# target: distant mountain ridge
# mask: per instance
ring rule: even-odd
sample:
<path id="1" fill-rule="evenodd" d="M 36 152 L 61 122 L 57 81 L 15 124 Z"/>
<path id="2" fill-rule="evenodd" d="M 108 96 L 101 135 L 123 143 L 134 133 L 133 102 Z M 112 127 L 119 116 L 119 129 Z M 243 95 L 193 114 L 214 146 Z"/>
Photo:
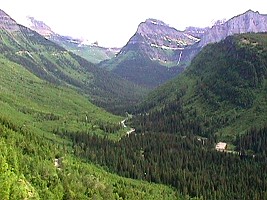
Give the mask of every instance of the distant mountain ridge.
<path id="1" fill-rule="evenodd" d="M 49 39 L 51 37 L 55 36 L 56 34 L 57 33 L 53 32 L 51 28 L 43 22 L 41 21 L 36 20 L 34 17 L 27 16 L 27 21 L 28 19 L 29 24 L 28 24 L 31 29 L 36 31 L 37 32 L 41 35 Z"/>
<path id="2" fill-rule="evenodd" d="M 117 56 L 110 60 L 99 63 L 99 67 L 105 68 L 137 84 L 143 85 L 151 88 L 159 86 L 182 71 L 184 66 L 183 62 L 181 59 L 181 51 L 194 44 L 199 41 L 199 39 L 183 32 L 179 31 L 159 20 L 153 19 L 148 19 L 144 22 L 140 23 L 135 34 L 130 39 Z M 180 65 L 180 67 L 176 66 Z"/>
<path id="3" fill-rule="evenodd" d="M 125 47 L 121 50 L 120 54 L 125 54 L 132 49 L 138 48 L 141 52 L 152 60 L 158 61 L 160 63 L 164 65 L 174 65 L 176 64 L 171 62 L 177 62 L 177 58 L 171 54 L 168 50 L 174 51 L 183 49 L 187 46 L 190 46 L 200 40 L 188 34 L 171 27 L 163 22 L 155 19 L 148 19 L 139 25 L 137 30 L 133 37 L 129 41 Z"/>
<path id="4" fill-rule="evenodd" d="M 153 19 L 149 19 L 139 25 L 135 34 L 130 39 L 117 56 L 111 60 L 100 63 L 100 67 L 104 67 L 133 82 L 151 87 L 155 87 L 174 77 L 184 70 L 186 66 L 188 66 L 193 58 L 199 53 L 202 48 L 208 44 L 220 41 L 230 35 L 251 32 L 267 32 L 267 15 L 263 15 L 258 12 L 256 12 L 249 10 L 244 13 L 234 17 L 227 21 L 220 21 L 210 28 L 187 27 L 184 31 L 179 31 L 158 20 Z"/>
<path id="5" fill-rule="evenodd" d="M 107 48 L 99 46 L 95 43 L 90 45 L 89 41 L 83 39 L 75 38 L 74 38 L 70 36 L 65 36 L 55 33 L 45 22 L 41 21 L 38 20 L 33 17 L 28 16 L 27 19 L 27 27 L 37 32 L 41 35 L 50 40 L 56 43 L 70 51 L 84 58 L 90 62 L 94 63 L 98 63 L 101 61 L 112 58 L 120 51 L 120 48 Z"/>
<path id="6" fill-rule="evenodd" d="M 254 32 L 254 33 L 261 32 L 266 32 L 267 30 L 267 15 L 265 14 L 260 14 L 259 12 L 255 12 L 251 10 L 249 10 L 244 13 L 234 17 L 224 23 L 220 24 L 216 24 L 206 31 L 200 39 L 199 46 L 202 47 L 210 43 L 218 42 L 228 36 L 235 34 Z"/>

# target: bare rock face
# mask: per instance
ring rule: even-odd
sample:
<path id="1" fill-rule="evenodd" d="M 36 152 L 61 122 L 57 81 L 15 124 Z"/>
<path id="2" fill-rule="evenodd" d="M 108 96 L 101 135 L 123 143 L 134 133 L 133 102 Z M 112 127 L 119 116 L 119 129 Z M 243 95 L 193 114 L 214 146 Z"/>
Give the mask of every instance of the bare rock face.
<path id="1" fill-rule="evenodd" d="M 149 19 L 144 22 L 140 24 L 137 30 L 137 34 L 139 34 L 143 37 L 144 41 L 153 46 L 156 46 L 174 49 L 177 48 L 183 48 L 188 45 L 195 43 L 198 39 L 191 36 L 181 31 L 179 31 L 174 28 L 168 26 L 168 25 L 161 21 L 153 19 Z"/>
<path id="2" fill-rule="evenodd" d="M 4 29 L 10 32 L 15 32 L 20 31 L 20 27 L 18 25 L 15 20 L 14 20 L 2 10 L 0 8 L 0 28 L 3 29 Z"/>
<path id="3" fill-rule="evenodd" d="M 266 32 L 267 30 L 267 15 L 263 15 L 258 12 L 255 12 L 251 10 L 248 10 L 248 11 L 242 14 L 232 18 L 229 20 L 221 24 L 217 24 L 215 25 L 207 31 L 206 32 L 201 39 L 199 46 L 202 47 L 210 43 L 218 42 L 219 41 L 226 38 L 228 36 L 235 34 L 253 32 L 257 33 L 258 32 Z"/>
<path id="4" fill-rule="evenodd" d="M 203 28 L 190 26 L 188 27 L 184 30 L 184 32 L 197 38 L 202 38 L 205 34 L 210 28 L 208 27 Z"/>

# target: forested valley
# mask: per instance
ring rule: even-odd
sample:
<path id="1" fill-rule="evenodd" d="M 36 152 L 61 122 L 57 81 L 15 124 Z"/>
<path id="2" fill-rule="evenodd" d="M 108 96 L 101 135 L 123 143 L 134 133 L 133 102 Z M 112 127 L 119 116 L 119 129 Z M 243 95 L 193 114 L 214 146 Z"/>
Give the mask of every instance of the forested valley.
<path id="1" fill-rule="evenodd" d="M 98 68 L 93 64 L 61 47 L 29 29 L 18 24 L 0 9 L 0 20 L 2 27 L 0 31 L 0 111 L 0 199 L 78 199 L 114 199 L 118 200 L 131 199 L 197 200 L 210 199 L 253 199 L 258 200 L 267 199 L 267 117 L 267 34 L 246 34 L 231 36 L 220 42 L 206 46 L 183 73 L 148 94 L 148 88 L 138 86 L 107 71 Z M 157 86 L 157 75 L 145 80 L 152 88 Z M 226 149 L 216 150 L 215 145 L 221 141 L 227 143 Z M 162 68 L 155 68 L 155 74 L 162 72 Z M 130 79 L 139 80 L 132 72 Z M 148 61 L 147 66 L 149 70 L 154 66 Z M 166 69 L 171 75 L 173 71 Z"/>

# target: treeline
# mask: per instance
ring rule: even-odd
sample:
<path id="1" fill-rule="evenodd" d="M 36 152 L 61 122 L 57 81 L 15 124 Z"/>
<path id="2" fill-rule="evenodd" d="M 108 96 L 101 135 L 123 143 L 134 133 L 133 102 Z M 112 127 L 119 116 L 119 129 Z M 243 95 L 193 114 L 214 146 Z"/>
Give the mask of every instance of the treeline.
<path id="1" fill-rule="evenodd" d="M 149 133 L 143 134 L 132 134 L 128 137 L 124 137 L 118 142 L 111 141 L 106 139 L 80 132 L 76 133 L 67 132 L 63 135 L 72 139 L 75 156 L 76 155 L 98 164 L 107 168 L 111 171 L 127 177 L 165 184 L 173 186 L 180 192 L 185 195 L 207 199 L 267 199 L 267 178 L 266 157 L 257 157 L 241 156 L 236 154 L 220 153 L 214 150 L 215 145 L 215 141 L 211 139 L 197 137 L 192 135 L 183 136 L 179 136 L 171 134 L 153 134 Z"/>

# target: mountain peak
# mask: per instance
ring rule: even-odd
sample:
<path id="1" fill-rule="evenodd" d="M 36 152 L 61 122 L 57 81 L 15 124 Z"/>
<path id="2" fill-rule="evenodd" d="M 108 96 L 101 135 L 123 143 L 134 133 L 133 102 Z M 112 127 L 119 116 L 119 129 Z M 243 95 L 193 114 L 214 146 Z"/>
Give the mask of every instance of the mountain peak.
<path id="1" fill-rule="evenodd" d="M 150 24 L 158 25 L 167 26 L 167 24 L 166 24 L 162 21 L 156 19 L 150 18 L 146 20 L 145 23 Z"/>
<path id="2" fill-rule="evenodd" d="M 243 14 L 252 14 L 250 13 L 257 14 L 261 14 L 257 11 L 254 11 L 250 9 L 248 10 Z"/>
<path id="3" fill-rule="evenodd" d="M 11 32 L 15 32 L 20 30 L 19 26 L 18 25 L 15 20 L 14 20 L 7 14 L 2 10 L 0 8 L 0 28 L 3 29 L 4 29 Z"/>
<path id="4" fill-rule="evenodd" d="M 137 32 L 138 33 L 142 35 L 151 34 L 155 34 L 159 31 L 162 31 L 166 29 L 167 28 L 168 30 L 173 29 L 175 30 L 172 31 L 178 31 L 172 28 L 171 28 L 166 24 L 162 21 L 155 19 L 150 18 L 146 20 L 145 21 L 145 22 L 140 23 L 138 27 Z"/>
<path id="5" fill-rule="evenodd" d="M 171 49 L 173 50 L 183 48 L 189 44 L 192 44 L 199 40 L 196 39 L 198 38 L 194 38 L 194 37 L 177 30 L 175 28 L 171 27 L 162 21 L 155 19 L 150 18 L 146 20 L 146 21 L 139 24 L 136 34 L 131 38 L 130 43 L 133 44 L 137 43 L 145 45 L 145 44 L 150 46 L 150 47 L 162 49 Z"/>

